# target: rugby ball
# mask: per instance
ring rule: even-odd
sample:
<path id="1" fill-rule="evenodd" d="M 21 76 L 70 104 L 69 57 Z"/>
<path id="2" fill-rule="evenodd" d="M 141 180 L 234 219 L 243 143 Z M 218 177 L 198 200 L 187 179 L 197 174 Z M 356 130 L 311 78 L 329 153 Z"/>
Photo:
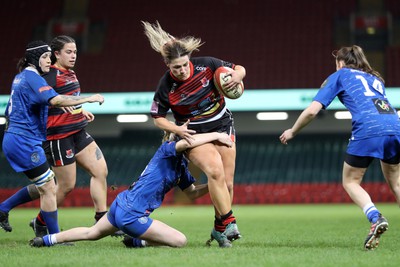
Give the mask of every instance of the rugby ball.
<path id="1" fill-rule="evenodd" d="M 226 89 L 224 85 L 231 79 L 231 75 L 227 73 L 232 71 L 234 70 L 228 67 L 218 67 L 214 73 L 214 77 L 213 78 L 215 86 L 220 92 L 222 94 L 226 97 L 230 99 L 236 99 L 240 97 L 243 94 L 244 90 L 244 86 L 243 82 L 242 82 L 234 88 L 232 89 Z"/>

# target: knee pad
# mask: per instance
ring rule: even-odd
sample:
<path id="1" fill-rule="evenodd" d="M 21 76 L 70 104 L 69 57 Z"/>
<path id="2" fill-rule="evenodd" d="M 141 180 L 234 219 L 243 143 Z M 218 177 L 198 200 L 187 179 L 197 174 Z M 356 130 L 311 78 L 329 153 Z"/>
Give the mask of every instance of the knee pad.
<path id="1" fill-rule="evenodd" d="M 55 176 L 53 171 L 50 169 L 49 168 L 46 172 L 39 176 L 32 179 L 31 180 L 35 185 L 36 187 L 40 187 L 44 185 L 54 179 Z"/>

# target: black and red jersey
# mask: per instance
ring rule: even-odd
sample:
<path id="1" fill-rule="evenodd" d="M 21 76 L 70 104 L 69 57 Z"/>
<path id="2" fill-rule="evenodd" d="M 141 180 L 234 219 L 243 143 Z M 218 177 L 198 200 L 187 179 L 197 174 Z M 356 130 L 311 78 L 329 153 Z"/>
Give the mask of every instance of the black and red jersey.
<path id="1" fill-rule="evenodd" d="M 86 117 L 82 113 L 82 105 L 77 105 L 73 113 L 64 112 L 62 109 L 54 107 L 49 107 L 47 126 L 47 140 L 55 140 L 65 138 L 77 132 L 86 127 L 88 123 Z M 61 69 L 51 65 L 50 72 L 42 76 L 47 82 L 57 93 L 65 95 L 72 95 L 76 96 L 80 95 L 80 85 L 78 80 L 74 71 L 70 70 Z"/>
<path id="2" fill-rule="evenodd" d="M 170 71 L 167 71 L 160 81 L 157 89 L 155 93 L 151 110 L 151 114 L 153 118 L 162 117 L 166 117 L 167 112 L 171 110 L 178 125 L 190 119 L 191 122 L 200 122 L 209 120 L 220 113 L 226 106 L 224 97 L 215 86 L 213 80 L 214 73 L 217 68 L 223 66 L 234 68 L 235 64 L 212 57 L 199 57 L 190 59 L 190 77 L 184 81 L 180 81 L 174 77 Z"/>

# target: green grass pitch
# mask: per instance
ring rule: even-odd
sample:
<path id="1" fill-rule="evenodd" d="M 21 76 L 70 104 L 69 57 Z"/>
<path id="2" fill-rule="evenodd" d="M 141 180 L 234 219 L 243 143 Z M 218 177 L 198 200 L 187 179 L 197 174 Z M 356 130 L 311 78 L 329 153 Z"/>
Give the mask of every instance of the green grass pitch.
<path id="1" fill-rule="evenodd" d="M 14 230 L 9 234 L 0 229 L 0 250 L 1 266 L 7 267 L 12 266 L 110 266 L 114 267 L 127 266 L 204 266 L 208 267 L 215 266 L 336 266 L 398 266 L 400 259 L 400 211 L 396 204 L 377 204 L 377 206 L 389 221 L 389 230 L 382 236 L 379 248 L 373 251 L 363 251 L 363 242 L 369 230 L 369 224 L 360 209 L 353 204 L 284 205 L 235 205 L 234 210 L 243 237 L 233 243 L 233 247 L 229 249 L 220 249 L 214 241 L 211 247 L 204 245 L 209 236 L 213 222 L 213 208 L 209 206 L 169 206 L 161 207 L 153 213 L 152 217 L 161 220 L 185 233 L 188 239 L 188 244 L 185 248 L 177 249 L 163 247 L 159 248 L 128 249 L 123 246 L 120 238 L 107 237 L 98 241 L 75 242 L 75 246 L 57 246 L 49 248 L 31 248 L 27 241 L 33 237 L 33 232 L 27 224 L 37 214 L 37 209 L 17 208 L 10 213 L 10 222 Z M 60 228 L 67 229 L 78 226 L 90 226 L 93 222 L 93 208 L 60 208 L 59 213 Z"/>

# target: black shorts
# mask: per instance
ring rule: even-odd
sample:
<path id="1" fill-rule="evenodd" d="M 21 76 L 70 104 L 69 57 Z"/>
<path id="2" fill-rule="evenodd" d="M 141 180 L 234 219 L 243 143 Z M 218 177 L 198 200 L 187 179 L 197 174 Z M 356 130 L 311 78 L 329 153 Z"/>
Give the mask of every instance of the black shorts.
<path id="1" fill-rule="evenodd" d="M 234 126 L 234 122 L 232 114 L 228 109 L 221 118 L 217 120 L 209 122 L 198 124 L 189 124 L 188 128 L 196 131 L 196 133 L 201 133 L 220 132 L 224 132 L 228 134 L 235 143 L 236 139 L 236 134 Z"/>
<path id="2" fill-rule="evenodd" d="M 45 151 L 47 159 L 51 166 L 62 166 L 71 164 L 76 162 L 75 155 L 81 151 L 95 140 L 83 129 L 82 130 L 72 135 L 62 139 L 45 141 L 43 144 L 43 148 Z"/>
<path id="3" fill-rule="evenodd" d="M 353 167 L 360 168 L 368 168 L 368 167 L 373 160 L 375 159 L 374 157 L 366 156 L 360 156 L 352 155 L 347 153 L 346 152 L 344 161 L 348 164 Z M 399 162 L 400 160 L 398 155 L 397 155 L 390 159 L 384 159 L 386 160 L 381 159 L 382 162 L 389 164 L 399 164 Z"/>

